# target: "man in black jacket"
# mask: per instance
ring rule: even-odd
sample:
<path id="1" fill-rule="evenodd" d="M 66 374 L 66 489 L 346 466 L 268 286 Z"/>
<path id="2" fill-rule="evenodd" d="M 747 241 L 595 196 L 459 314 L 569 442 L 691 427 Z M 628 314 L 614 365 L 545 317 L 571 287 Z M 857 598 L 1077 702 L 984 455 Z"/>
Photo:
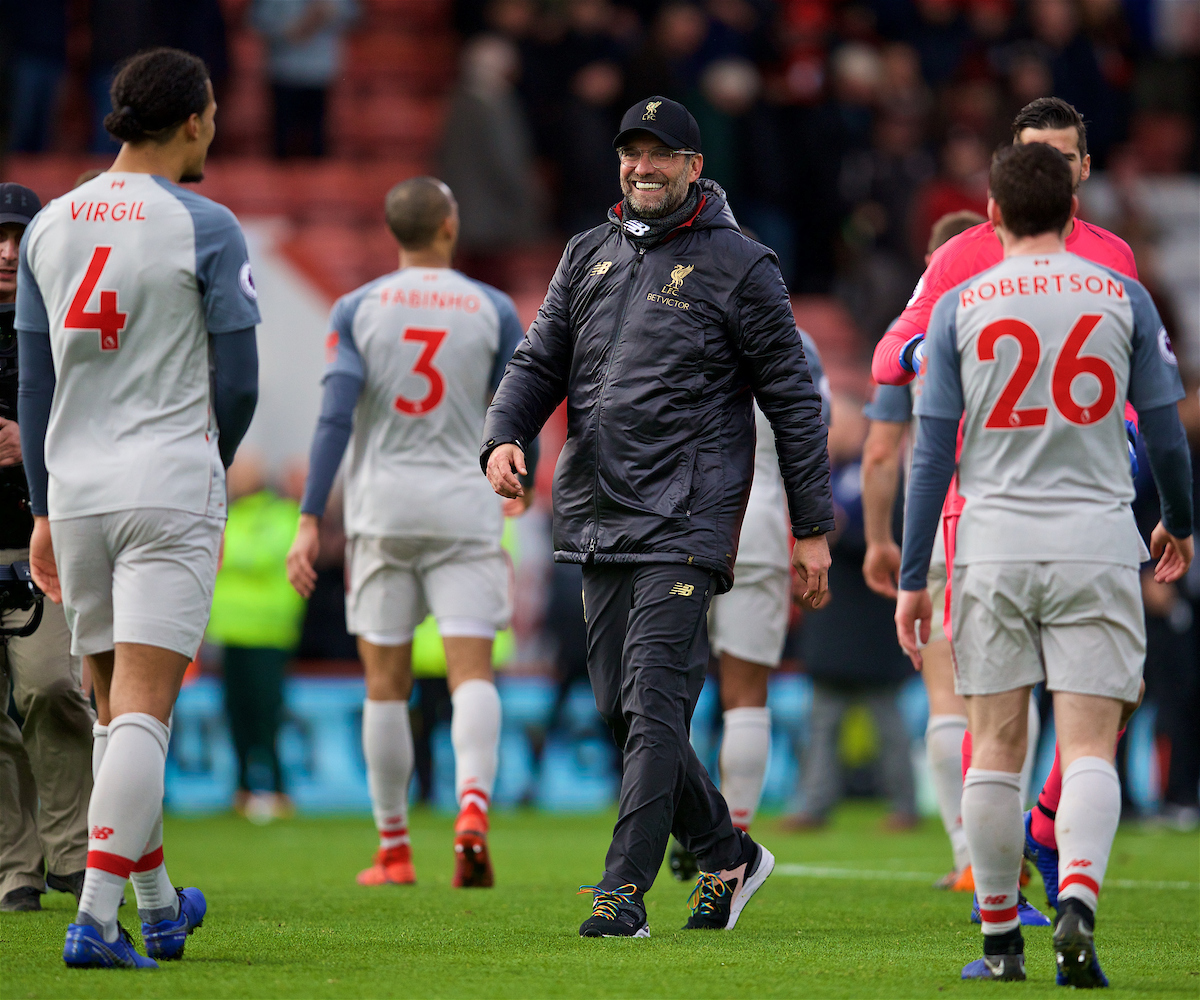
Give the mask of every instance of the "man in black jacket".
<path id="1" fill-rule="evenodd" d="M 608 223 L 571 239 L 538 315 L 508 366 L 487 415 L 480 461 L 500 496 L 520 497 L 525 449 L 564 397 L 568 407 L 568 434 L 553 481 L 555 560 L 582 563 L 589 672 L 597 704 L 625 757 L 618 817 L 602 880 L 593 888 L 593 914 L 580 928 L 581 936 L 649 936 L 642 896 L 654 882 L 671 832 L 701 865 L 689 928 L 733 928 L 743 907 L 774 867 L 772 854 L 732 826 L 726 804 L 691 748 L 688 729 L 708 663 L 706 614 L 711 596 L 729 589 L 752 475 L 755 437 L 751 400 L 756 399 L 774 429 L 796 543 L 792 560 L 814 606 L 825 596 L 830 555 L 823 534 L 834 527 L 821 399 L 811 379 L 779 267 L 771 251 L 741 234 L 719 185 L 701 178 L 700 130 L 684 106 L 656 96 L 628 110 L 616 140 L 624 200 L 611 210 Z"/>

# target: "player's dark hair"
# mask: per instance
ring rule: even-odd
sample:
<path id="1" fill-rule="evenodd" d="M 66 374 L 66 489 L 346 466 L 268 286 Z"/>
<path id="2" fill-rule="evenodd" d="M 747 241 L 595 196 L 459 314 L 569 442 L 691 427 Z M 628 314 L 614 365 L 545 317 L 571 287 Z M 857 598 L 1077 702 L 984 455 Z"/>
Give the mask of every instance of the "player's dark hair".
<path id="1" fill-rule="evenodd" d="M 178 127 L 192 115 L 203 113 L 210 99 L 207 85 L 209 76 L 205 63 L 199 57 L 177 49 L 162 47 L 139 53 L 124 63 L 113 81 L 110 92 L 113 109 L 104 119 L 104 126 L 109 133 L 123 142 L 136 143 L 151 141 L 162 143 L 170 139 Z"/>
<path id="2" fill-rule="evenodd" d="M 385 218 L 390 229 L 402 247 L 409 251 L 424 249 L 431 244 L 443 222 L 453 212 L 454 200 L 449 188 L 442 182 L 428 175 L 411 178 L 396 185 L 388 193 L 385 200 Z"/>
<path id="3" fill-rule="evenodd" d="M 1012 124 L 1012 134 L 1015 142 L 1024 129 L 1044 130 L 1074 128 L 1077 133 L 1080 158 L 1087 155 L 1086 125 L 1082 116 L 1069 102 L 1057 97 L 1043 97 L 1030 102 L 1017 114 Z"/>
<path id="4" fill-rule="evenodd" d="M 933 225 L 927 247 L 927 253 L 931 254 L 952 238 L 973 227 L 987 221 L 984 217 L 968 209 L 944 214 Z"/>
<path id="5" fill-rule="evenodd" d="M 1000 207 L 1004 228 L 1017 237 L 1033 236 L 1051 232 L 1062 232 L 1071 216 L 1073 188 L 1070 166 L 1061 152 L 1043 142 L 1002 147 L 993 158 L 989 180 L 990 195 Z"/>

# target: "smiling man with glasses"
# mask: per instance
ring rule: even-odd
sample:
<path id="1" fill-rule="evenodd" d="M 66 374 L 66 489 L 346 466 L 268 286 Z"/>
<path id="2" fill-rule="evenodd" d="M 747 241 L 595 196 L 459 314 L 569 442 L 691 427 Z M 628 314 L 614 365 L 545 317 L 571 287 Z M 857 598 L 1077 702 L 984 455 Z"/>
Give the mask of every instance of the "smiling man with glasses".
<path id="1" fill-rule="evenodd" d="M 536 319 L 509 364 L 487 415 L 480 460 L 497 494 L 520 497 L 526 448 L 561 401 L 567 400 L 568 433 L 553 482 L 555 560 L 582 563 L 589 674 L 597 704 L 624 756 L 618 820 L 601 879 L 592 887 L 592 914 L 580 928 L 581 937 L 649 936 L 643 897 L 655 880 L 671 832 L 700 865 L 688 928 L 730 929 L 775 865 L 772 854 L 731 823 L 728 806 L 691 748 L 688 729 L 710 658 L 706 617 L 712 595 L 729 590 L 753 471 L 755 399 L 773 427 L 795 542 L 793 561 L 813 607 L 825 596 L 830 555 L 823 535 L 834 527 L 821 399 L 813 382 L 774 253 L 741 233 L 719 185 L 701 177 L 703 161 L 700 130 L 685 106 L 654 96 L 628 109 L 615 142 L 623 200 L 610 210 L 608 222 L 571 239 Z"/>

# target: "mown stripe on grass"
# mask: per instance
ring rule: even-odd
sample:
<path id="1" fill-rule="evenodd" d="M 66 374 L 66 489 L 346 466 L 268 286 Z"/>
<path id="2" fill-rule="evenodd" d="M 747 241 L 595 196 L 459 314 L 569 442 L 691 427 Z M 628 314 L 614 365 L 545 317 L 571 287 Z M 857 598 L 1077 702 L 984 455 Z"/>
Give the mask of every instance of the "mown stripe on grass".
<path id="1" fill-rule="evenodd" d="M 887 870 L 871 870 L 790 863 L 777 864 L 773 873 L 791 877 L 841 879 L 877 881 L 932 881 L 939 877 L 936 873 Z M 1105 888 L 1156 890 L 1192 890 L 1200 887 L 1200 883 L 1185 881 L 1160 881 L 1112 879 L 1104 881 Z"/>

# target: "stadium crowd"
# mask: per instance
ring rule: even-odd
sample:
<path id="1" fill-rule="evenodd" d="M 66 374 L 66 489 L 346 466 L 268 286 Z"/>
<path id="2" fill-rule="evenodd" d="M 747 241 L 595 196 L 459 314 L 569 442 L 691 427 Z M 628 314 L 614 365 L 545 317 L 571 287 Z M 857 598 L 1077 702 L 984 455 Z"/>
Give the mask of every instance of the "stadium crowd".
<path id="1" fill-rule="evenodd" d="M 663 94 L 692 108 L 705 138 L 705 175 L 723 185 L 740 222 L 775 250 L 792 295 L 829 296 L 847 311 L 856 338 L 853 362 L 864 375 L 870 348 L 903 307 L 919 277 L 931 225 L 948 211 L 985 209 L 989 160 L 1018 108 L 1052 93 L 1073 103 L 1086 117 L 1094 176 L 1081 191 L 1085 214 L 1125 238 L 1135 250 L 1141 279 L 1155 296 L 1191 389 L 1200 375 L 1200 279 L 1195 268 L 1200 192 L 1200 11 L 1172 0 L 606 0 L 456 0 L 449 14 L 459 41 L 459 72 L 447 90 L 441 138 L 429 160 L 454 191 L 462 209 L 459 267 L 472 276 L 506 288 L 514 256 L 600 223 L 620 197 L 611 142 L 624 108 L 647 94 Z M 109 87 L 120 60 L 152 44 L 173 44 L 206 59 L 219 100 L 231 74 L 230 33 L 249 27 L 267 48 L 262 70 L 271 92 L 270 151 L 276 158 L 339 156 L 329 97 L 345 70 L 347 41 L 369 30 L 387 0 L 196 0 L 190 3 L 48 0 L 35 6 L 3 0 L 7 148 L 20 154 L 68 149 L 73 141 L 101 154 L 119 148 L 103 129 Z M 865 378 L 835 384 L 831 454 L 840 531 L 834 551 L 834 604 L 793 621 L 784 665 L 868 698 L 894 699 L 907 667 L 893 638 L 847 656 L 827 622 L 891 618 L 886 603 L 861 586 L 862 516 L 858 471 L 864 435 Z M 1162 807 L 1173 822 L 1195 824 L 1197 812 L 1200 575 L 1176 585 L 1144 584 L 1148 629 L 1147 704 L 1157 706 Z M 561 622 L 579 583 L 538 558 L 545 546 L 546 512 L 535 508 L 524 542 L 530 554 L 518 576 L 516 669 L 555 669 L 566 688 L 581 677 L 574 633 Z M 289 645 L 307 660 L 353 658 L 341 611 L 340 540 L 323 536 L 317 586 L 298 640 L 292 622 L 277 629 L 287 640 L 225 642 L 234 650 Z M 898 826 L 916 810 L 910 780 L 855 779 L 852 790 L 891 795 Z M 428 737 L 449 697 L 436 680 L 419 689 L 425 743 L 423 788 L 430 788 Z M 70 131 L 61 96 L 72 73 L 83 85 L 88 126 Z M 1147 534 L 1158 507 L 1152 480 L 1145 472 L 1138 481 Z M 828 803 L 812 812 L 797 798 L 798 826 L 819 823 Z M 271 792 L 284 792 L 277 761 L 267 749 Z M 231 708 L 236 730 L 253 734 L 255 724 Z M 269 683 L 263 711 L 275 719 L 278 698 Z M 231 538 L 226 574 L 238 565 Z M 1195 456 L 1200 418 L 1189 426 Z"/>

